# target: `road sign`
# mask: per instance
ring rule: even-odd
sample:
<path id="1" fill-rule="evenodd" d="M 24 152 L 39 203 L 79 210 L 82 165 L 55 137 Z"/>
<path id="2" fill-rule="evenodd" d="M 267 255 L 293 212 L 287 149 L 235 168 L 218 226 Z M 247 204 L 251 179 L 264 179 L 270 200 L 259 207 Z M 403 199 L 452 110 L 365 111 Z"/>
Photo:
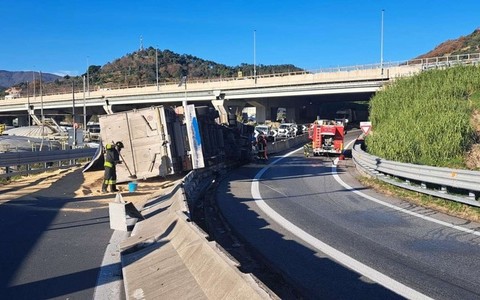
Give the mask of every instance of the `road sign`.
<path id="1" fill-rule="evenodd" d="M 371 122 L 360 122 L 360 127 L 364 134 L 367 136 L 371 129 Z"/>

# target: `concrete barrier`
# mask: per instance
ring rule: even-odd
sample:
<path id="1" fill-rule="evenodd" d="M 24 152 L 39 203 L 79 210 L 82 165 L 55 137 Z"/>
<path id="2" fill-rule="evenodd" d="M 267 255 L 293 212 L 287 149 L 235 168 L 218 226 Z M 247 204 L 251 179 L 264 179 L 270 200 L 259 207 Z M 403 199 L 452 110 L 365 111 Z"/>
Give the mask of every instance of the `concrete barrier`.
<path id="1" fill-rule="evenodd" d="M 208 172 L 196 174 L 191 173 L 182 180 L 178 181 L 168 190 L 166 195 L 148 202 L 141 212 L 145 219 L 136 223 L 131 236 L 120 244 L 121 258 L 125 289 L 127 299 L 272 299 L 273 291 L 265 291 L 266 287 L 258 285 L 254 277 L 240 272 L 235 262 L 219 249 L 215 242 L 209 242 L 205 233 L 189 220 L 189 211 L 186 205 L 187 201 L 185 194 L 189 194 L 189 205 L 195 204 L 196 195 L 202 188 L 201 182 L 203 177 L 208 177 Z M 278 141 L 269 145 L 268 152 L 272 154 L 284 151 L 302 144 L 308 141 L 308 134 L 303 134 L 294 138 Z"/>
<path id="2" fill-rule="evenodd" d="M 155 205 L 147 206 L 142 212 L 146 219 L 137 223 L 131 237 L 122 242 L 120 246 L 123 274 L 127 299 L 267 299 L 271 298 L 267 292 L 258 286 L 252 276 L 240 272 L 234 262 L 219 250 L 215 242 L 207 241 L 206 236 L 196 225 L 189 221 L 184 194 L 178 182 L 164 198 L 154 200 Z"/>
<path id="3" fill-rule="evenodd" d="M 277 153 L 290 149 L 299 145 L 302 145 L 308 141 L 308 134 L 303 134 L 295 137 L 283 140 L 279 140 L 270 144 L 269 145 L 267 149 L 267 150 L 269 154 L 273 154 Z"/>

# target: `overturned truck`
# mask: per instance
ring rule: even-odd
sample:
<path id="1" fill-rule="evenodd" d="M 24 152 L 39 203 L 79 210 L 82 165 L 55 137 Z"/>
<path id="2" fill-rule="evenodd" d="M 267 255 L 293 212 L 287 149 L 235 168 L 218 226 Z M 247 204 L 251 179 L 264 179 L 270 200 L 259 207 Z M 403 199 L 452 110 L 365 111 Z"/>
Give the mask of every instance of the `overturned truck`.
<path id="1" fill-rule="evenodd" d="M 117 182 L 131 181 L 132 178 L 145 179 L 159 176 L 164 177 L 224 163 L 236 163 L 248 160 L 251 156 L 251 149 L 249 137 L 253 133 L 254 127 L 239 123 L 224 125 L 217 123 L 218 113 L 213 107 L 194 107 L 194 105 L 187 105 L 186 109 L 182 107 L 156 106 L 148 108 L 119 112 L 99 117 L 101 139 L 103 145 L 120 141 L 125 145 L 120 154 L 121 163 L 117 167 Z"/>

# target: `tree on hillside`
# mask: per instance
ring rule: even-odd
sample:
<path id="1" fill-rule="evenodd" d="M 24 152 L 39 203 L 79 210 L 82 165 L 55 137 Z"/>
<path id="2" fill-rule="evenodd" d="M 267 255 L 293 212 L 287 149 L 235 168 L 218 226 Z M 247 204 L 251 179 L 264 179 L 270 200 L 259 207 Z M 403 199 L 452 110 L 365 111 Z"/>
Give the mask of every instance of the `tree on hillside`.
<path id="1" fill-rule="evenodd" d="M 198 80 L 216 78 L 225 78 L 238 76 L 240 70 L 243 76 L 253 76 L 253 65 L 249 64 L 242 64 L 238 66 L 231 67 L 211 61 L 202 59 L 192 55 L 186 54 L 178 54 L 166 49 L 162 50 L 149 47 L 126 55 L 102 66 L 92 65 L 88 66 L 88 72 L 91 89 L 100 88 L 113 88 L 139 86 L 152 85 L 156 83 L 157 74 L 156 71 L 158 62 L 158 76 L 160 83 L 165 83 L 178 82 L 182 76 L 187 75 L 190 80 Z M 301 69 L 291 65 L 256 65 L 257 75 L 266 74 L 300 71 Z M 67 89 L 69 84 L 64 77 L 50 84 L 45 85 L 45 93 L 51 93 L 62 92 Z M 82 79 L 80 78 L 87 75 L 87 72 L 78 77 L 79 83 Z M 81 85 L 79 84 L 77 90 Z"/>

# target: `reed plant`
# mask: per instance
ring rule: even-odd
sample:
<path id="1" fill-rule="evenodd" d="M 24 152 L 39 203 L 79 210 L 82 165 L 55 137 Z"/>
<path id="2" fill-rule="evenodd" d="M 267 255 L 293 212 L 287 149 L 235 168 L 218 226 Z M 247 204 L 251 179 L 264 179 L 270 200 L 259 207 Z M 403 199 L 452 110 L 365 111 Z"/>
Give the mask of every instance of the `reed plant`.
<path id="1" fill-rule="evenodd" d="M 473 112 L 480 108 L 480 66 L 459 66 L 446 69 L 426 71 L 412 77 L 400 79 L 376 94 L 371 100 L 369 108 L 372 125 L 372 132 L 366 139 L 366 143 L 369 153 L 387 159 L 401 162 L 435 166 L 456 167 L 463 167 L 465 155 L 477 138 L 474 126 L 471 121 Z"/>

